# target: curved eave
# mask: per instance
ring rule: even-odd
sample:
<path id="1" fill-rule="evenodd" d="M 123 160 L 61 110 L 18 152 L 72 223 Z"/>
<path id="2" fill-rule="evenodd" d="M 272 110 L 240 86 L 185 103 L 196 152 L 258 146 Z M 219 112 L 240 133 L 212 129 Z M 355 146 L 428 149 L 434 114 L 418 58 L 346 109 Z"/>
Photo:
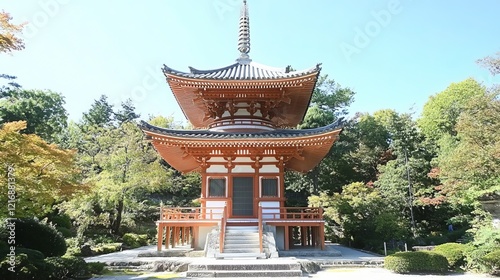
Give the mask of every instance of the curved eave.
<path id="1" fill-rule="evenodd" d="M 301 77 L 310 74 L 320 72 L 321 68 L 321 64 L 317 64 L 316 66 L 303 70 L 287 72 L 285 68 L 279 68 L 271 67 L 253 62 L 247 63 L 237 63 L 239 62 L 218 69 L 204 70 L 199 70 L 189 66 L 190 72 L 185 72 L 174 69 L 165 65 L 162 69 L 165 75 L 169 75 L 191 79 L 198 80 L 226 81 L 249 80 L 257 81 L 264 80 L 277 80 Z"/>
<path id="2" fill-rule="evenodd" d="M 199 170 L 200 164 L 187 150 L 194 149 L 199 151 L 204 150 L 208 152 L 214 149 L 257 148 L 274 149 L 279 150 L 283 148 L 299 148 L 302 152 L 299 157 L 293 157 L 286 163 L 285 168 L 301 172 L 307 172 L 314 168 L 326 155 L 338 137 L 342 130 L 337 123 L 319 129 L 303 130 L 295 131 L 295 134 L 286 136 L 286 132 L 293 132 L 290 130 L 281 130 L 282 136 L 273 137 L 273 133 L 256 133 L 245 136 L 245 134 L 215 133 L 209 132 L 207 137 L 199 134 L 190 134 L 191 132 L 160 129 L 152 129 L 150 125 L 146 126 L 142 125 L 141 128 L 148 137 L 152 140 L 152 144 L 162 157 L 166 161 L 174 168 L 184 173 L 196 170 Z"/>

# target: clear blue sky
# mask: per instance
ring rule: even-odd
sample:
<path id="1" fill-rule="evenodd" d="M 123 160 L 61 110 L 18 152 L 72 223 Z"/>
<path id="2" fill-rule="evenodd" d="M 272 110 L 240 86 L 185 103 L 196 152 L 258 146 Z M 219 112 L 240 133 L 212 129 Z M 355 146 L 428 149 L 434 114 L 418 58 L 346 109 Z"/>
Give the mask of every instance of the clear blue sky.
<path id="1" fill-rule="evenodd" d="M 500 1 L 430 0 L 361 0 L 357 1 L 307 0 L 248 0 L 250 16 L 251 44 L 250 57 L 256 62 L 276 67 L 291 65 L 296 69 L 310 68 L 317 63 L 323 63 L 322 74 L 327 74 L 341 85 L 357 92 L 349 113 L 372 112 L 382 109 L 393 109 L 399 112 L 416 112 L 417 117 L 429 96 L 445 89 L 449 84 L 473 77 L 487 85 L 497 82 L 487 71 L 476 64 L 475 60 L 500 51 Z M 172 116 L 178 121 L 184 121 L 184 117 L 164 79 L 160 67 L 164 64 L 179 70 L 188 71 L 188 66 L 203 69 L 219 68 L 233 63 L 239 54 L 236 47 L 241 0 L 160 0 L 148 1 L 114 0 L 105 1 L 89 0 L 50 0 L 28 1 L 0 0 L 0 9 L 10 12 L 16 22 L 29 21 L 25 34 L 26 49 L 12 55 L 0 54 L 0 72 L 17 76 L 19 84 L 28 89 L 48 89 L 62 93 L 66 99 L 66 107 L 72 120 L 79 120 L 81 116 L 102 93 L 108 95 L 113 103 L 119 104 L 122 99 L 131 98 L 142 118 L 146 119 L 150 115 Z"/>

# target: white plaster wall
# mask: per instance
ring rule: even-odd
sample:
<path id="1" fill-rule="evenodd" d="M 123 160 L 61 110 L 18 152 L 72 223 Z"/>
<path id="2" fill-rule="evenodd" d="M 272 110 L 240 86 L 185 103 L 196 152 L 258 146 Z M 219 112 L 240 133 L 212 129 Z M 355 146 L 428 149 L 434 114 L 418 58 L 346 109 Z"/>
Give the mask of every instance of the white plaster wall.
<path id="1" fill-rule="evenodd" d="M 247 109 L 246 109 L 241 108 L 237 110 L 234 115 L 237 116 L 250 116 L 250 114 Z"/>
<path id="2" fill-rule="evenodd" d="M 199 240 L 195 241 L 195 248 L 198 250 L 204 250 L 208 233 L 215 227 L 211 226 L 200 226 L 199 229 L 199 234 L 198 239 Z"/>
<path id="3" fill-rule="evenodd" d="M 277 227 L 276 228 L 276 235 L 275 233 L 276 246 L 278 249 L 279 250 L 283 250 L 285 249 L 284 244 L 285 237 L 284 228 L 283 226 L 279 226 Z"/>
<path id="4" fill-rule="evenodd" d="M 261 162 L 272 162 L 276 163 L 278 162 L 275 157 L 263 157 L 261 160 Z"/>
<path id="5" fill-rule="evenodd" d="M 232 173 L 253 173 L 255 172 L 253 168 L 249 165 L 237 165 L 232 169 Z"/>
<path id="6" fill-rule="evenodd" d="M 250 157 L 238 157 L 232 162 L 246 162 L 251 163 L 253 162 Z"/>
<path id="7" fill-rule="evenodd" d="M 212 157 L 207 161 L 210 162 L 225 162 L 224 158 L 222 157 Z"/>
<path id="8" fill-rule="evenodd" d="M 259 172 L 262 173 L 277 173 L 279 172 L 279 168 L 274 165 L 264 165 L 260 168 Z"/>
<path id="9" fill-rule="evenodd" d="M 222 217 L 223 207 L 226 206 L 226 201 L 206 201 L 206 206 L 207 208 L 212 207 L 216 207 L 221 209 L 207 209 L 207 216 L 209 215 L 210 211 L 214 214 L 212 215 L 213 219 L 221 219 Z"/>
<path id="10" fill-rule="evenodd" d="M 228 173 L 228 172 L 227 168 L 223 165 L 211 165 L 208 169 L 207 167 L 206 173 Z"/>

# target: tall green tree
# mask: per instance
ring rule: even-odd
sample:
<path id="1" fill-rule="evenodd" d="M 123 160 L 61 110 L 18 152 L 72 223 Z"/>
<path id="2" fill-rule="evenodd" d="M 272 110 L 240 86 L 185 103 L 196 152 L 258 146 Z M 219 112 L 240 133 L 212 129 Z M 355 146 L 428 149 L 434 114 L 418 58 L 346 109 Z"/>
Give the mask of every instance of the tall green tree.
<path id="1" fill-rule="evenodd" d="M 82 127 L 87 128 L 92 126 L 99 127 L 112 126 L 114 119 L 114 109 L 112 105 L 108 101 L 108 97 L 105 95 L 101 95 L 99 99 L 95 100 L 88 112 L 83 114 Z"/>
<path id="2" fill-rule="evenodd" d="M 26 121 L 27 126 L 23 133 L 30 134 L 36 134 L 45 140 L 52 143 L 56 142 L 60 134 L 67 125 L 67 112 L 64 106 L 65 103 L 64 98 L 61 94 L 53 92 L 49 90 L 27 90 L 18 89 L 5 92 L 4 97 L 0 99 L 0 122 Z"/>
<path id="3" fill-rule="evenodd" d="M 441 171 L 439 175 L 445 186 L 445 190 L 450 197 L 458 199 L 460 203 L 473 202 L 484 196 L 495 194 L 500 194 L 500 140 L 500 107 L 499 92 L 492 92 L 485 95 L 480 95 L 469 100 L 458 120 L 456 127 L 457 134 L 455 138 L 449 140 L 449 144 L 440 154 L 438 158 L 438 165 Z"/>
<path id="4" fill-rule="evenodd" d="M 412 222 L 407 226 L 416 232 L 418 223 L 423 224 L 429 224 L 429 219 L 428 214 L 433 212 L 442 202 L 442 195 L 436 188 L 440 182 L 434 177 L 428 175 L 432 169 L 431 162 L 434 156 L 435 149 L 430 142 L 426 141 L 425 137 L 419 131 L 415 121 L 412 118 L 410 114 L 399 114 L 393 111 L 384 110 L 374 114 L 376 119 L 383 123 L 389 133 L 389 151 L 393 158 L 384 165 L 380 165 L 378 169 L 380 173 L 374 185 L 379 189 L 382 196 L 387 199 L 391 208 L 405 216 L 407 220 Z M 444 222 L 440 220 L 432 223 L 437 223 L 436 227 L 441 227 Z"/>
<path id="5" fill-rule="evenodd" d="M 135 112 L 135 107 L 132 103 L 131 99 L 127 99 L 127 100 L 121 103 L 121 109 L 118 109 L 118 111 L 114 113 L 114 118 L 117 122 L 119 126 L 120 125 L 126 122 L 130 122 L 135 120 L 139 118 L 141 116 Z"/>
<path id="6" fill-rule="evenodd" d="M 380 247 L 384 241 L 388 241 L 394 239 L 398 240 L 408 235 L 408 229 L 404 226 L 406 217 L 400 215 L 389 207 L 386 200 L 377 189 L 366 185 L 360 182 L 355 182 L 343 187 L 342 192 L 329 195 L 322 193 L 318 196 L 310 196 L 308 205 L 312 206 L 325 208 L 325 215 L 331 223 L 338 226 L 340 234 L 344 242 L 358 248 L 372 249 Z"/>
<path id="7" fill-rule="evenodd" d="M 430 97 L 423 108 L 421 117 L 418 120 L 419 127 L 424 135 L 433 140 L 437 141 L 444 135 L 456 136 L 455 126 L 461 113 L 469 100 L 477 96 L 484 95 L 486 92 L 486 88 L 473 79 L 470 78 L 458 83 L 453 83 L 443 91 Z"/>
<path id="8" fill-rule="evenodd" d="M 301 129 L 316 128 L 330 124 L 346 115 L 348 106 L 353 102 L 354 93 L 351 89 L 342 87 L 332 79 L 328 79 L 327 74 L 319 78 L 313 93 L 310 106 L 302 122 L 297 128 Z M 305 198 L 311 194 L 319 194 L 320 191 L 335 188 L 340 188 L 341 185 L 336 186 L 331 184 L 332 173 L 336 171 L 330 168 L 333 160 L 331 151 L 321 163 L 308 173 L 304 174 L 300 174 L 288 172 L 285 179 L 288 191 L 300 193 L 299 197 L 304 198 L 297 203 L 307 204 Z"/>
<path id="9" fill-rule="evenodd" d="M 172 171 L 168 170 L 162 164 L 156 153 L 145 139 L 143 134 L 134 122 L 126 122 L 115 128 L 110 127 L 95 135 L 93 140 L 95 145 L 93 153 L 80 153 L 80 164 L 89 171 L 85 174 L 87 184 L 92 186 L 90 194 L 85 197 L 79 198 L 62 206 L 65 211 L 80 224 L 80 231 L 84 232 L 88 226 L 102 226 L 106 228 L 113 234 L 119 234 L 124 220 L 129 226 L 134 224 L 135 220 L 133 216 L 145 203 L 146 193 L 156 191 L 169 185 Z"/>

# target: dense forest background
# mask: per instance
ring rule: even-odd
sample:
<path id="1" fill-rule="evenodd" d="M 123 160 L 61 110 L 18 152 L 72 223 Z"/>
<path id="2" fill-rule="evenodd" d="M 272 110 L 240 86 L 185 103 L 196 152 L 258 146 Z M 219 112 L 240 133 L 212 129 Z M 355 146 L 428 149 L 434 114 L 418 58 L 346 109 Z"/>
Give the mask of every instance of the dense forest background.
<path id="1" fill-rule="evenodd" d="M 499 245 L 500 234 L 492 223 L 492 217 L 482 206 L 484 201 L 500 198 L 500 90 L 499 86 L 487 87 L 471 78 L 453 83 L 430 97 L 418 116 L 411 112 L 400 112 L 390 109 L 375 112 L 350 114 L 349 106 L 355 98 L 355 92 L 338 84 L 335 80 L 323 74 L 317 83 L 309 109 L 299 128 L 312 128 L 327 125 L 341 118 L 344 122 L 344 129 L 339 139 L 322 162 L 308 174 L 287 173 L 285 182 L 289 206 L 324 206 L 328 239 L 356 247 L 380 252 L 384 242 L 392 244 L 395 251 L 400 244 L 438 244 L 454 241 Z M 162 116 L 138 116 L 130 99 L 118 108 L 111 106 L 105 93 L 89 107 L 77 122 L 68 121 L 64 95 L 50 90 L 27 89 L 16 83 L 16 78 L 5 73 L 0 76 L 3 81 L 0 92 L 0 205 L 7 205 L 10 172 L 15 175 L 15 218 L 35 218 L 51 223 L 75 246 L 120 241 L 126 233 L 145 234 L 153 240 L 160 203 L 175 206 L 197 206 L 201 183 L 199 173 L 180 174 L 159 157 L 136 124 L 142 119 L 159 127 L 182 129 L 173 118 Z M 23 27 L 10 24 L 8 15 L 4 11 L 1 18 L 7 31 L 0 39 L 0 55 L 21 50 L 24 43 L 14 35 Z M 489 69 L 492 75 L 500 75 L 500 54 L 478 59 L 479 64 Z M 0 214 L 2 221 L 10 215 L 7 207 L 1 207 Z"/>

